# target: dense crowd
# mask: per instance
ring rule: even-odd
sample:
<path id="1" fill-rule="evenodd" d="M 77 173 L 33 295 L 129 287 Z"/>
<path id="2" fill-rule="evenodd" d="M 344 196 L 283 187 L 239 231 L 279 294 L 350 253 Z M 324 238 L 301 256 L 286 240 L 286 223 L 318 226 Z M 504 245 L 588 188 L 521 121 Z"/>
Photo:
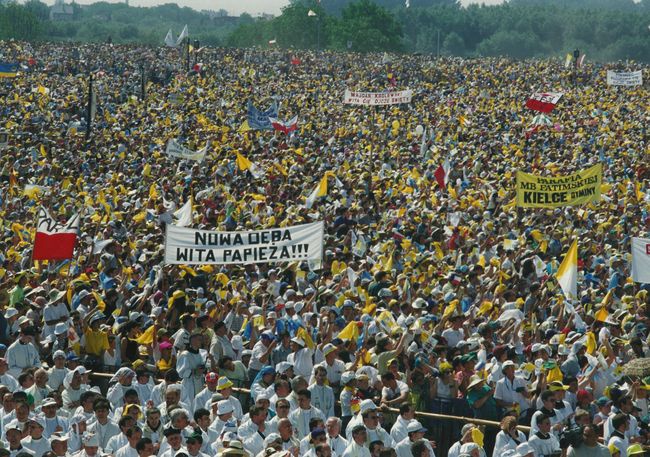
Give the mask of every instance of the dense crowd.
<path id="1" fill-rule="evenodd" d="M 647 87 L 610 87 L 604 82 L 607 68 L 649 70 L 632 62 L 565 68 L 563 62 L 443 58 L 201 48 L 191 53 L 189 65 L 175 49 L 128 46 L 0 42 L 0 61 L 21 63 L 18 76 L 0 80 L 0 127 L 9 138 L 0 155 L 0 340 L 1 456 L 151 457 L 257 456 L 362 457 L 642 456 L 650 442 L 649 371 L 627 372 L 625 368 L 648 356 L 648 286 L 630 279 L 630 236 L 650 237 L 649 102 Z M 323 265 L 301 262 L 275 264 L 176 266 L 163 263 L 165 226 L 175 222 L 174 212 L 192 198 L 194 229 L 243 231 L 325 221 Z M 578 207 L 525 210 L 514 205 L 515 170 L 550 176 L 575 172 L 597 163 L 604 167 L 601 201 Z M 63 223 L 80 211 L 82 222 L 73 260 L 36 262 L 31 257 L 37 212 L 41 206 Z M 345 88 L 372 91 L 413 89 L 412 103 L 378 107 L 342 105 Z M 298 130 L 288 135 L 270 130 L 250 130 L 246 123 L 249 102 L 263 110 L 276 103 L 283 120 L 298 116 Z M 566 300 L 554 276 L 574 239 L 578 239 L 579 300 Z M 523 105 L 536 89 L 566 93 L 546 123 L 533 125 L 534 113 Z M 210 143 L 204 162 L 178 160 L 164 154 L 169 138 L 195 151 Z M 440 413 L 496 421 L 498 427 L 456 423 L 418 413 Z M 327 194 L 308 206 L 305 200 L 328 172 L 332 177 Z M 86 135 L 90 74 L 97 103 L 88 141 Z M 256 165 L 262 175 L 238 167 L 236 151 Z M 448 162 L 447 186 L 440 186 L 434 172 Z"/>

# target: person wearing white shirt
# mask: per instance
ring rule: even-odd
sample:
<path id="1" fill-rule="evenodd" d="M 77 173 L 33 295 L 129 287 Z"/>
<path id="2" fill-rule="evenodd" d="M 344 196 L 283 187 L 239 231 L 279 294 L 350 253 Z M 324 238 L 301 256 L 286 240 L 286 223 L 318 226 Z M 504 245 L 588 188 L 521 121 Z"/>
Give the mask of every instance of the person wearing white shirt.
<path id="1" fill-rule="evenodd" d="M 98 436 L 91 432 L 85 432 L 82 438 L 82 442 L 83 448 L 78 452 L 72 455 L 75 457 L 101 457 L 98 453 L 99 445 L 99 441 Z"/>
<path id="2" fill-rule="evenodd" d="M 340 435 L 341 428 L 342 422 L 338 417 L 329 417 L 326 422 L 327 441 L 333 453 L 333 455 L 340 456 L 342 455 L 348 445 L 348 441 Z"/>
<path id="3" fill-rule="evenodd" d="M 357 425 L 352 428 L 351 433 L 352 439 L 346 448 L 341 457 L 371 457 L 370 451 L 366 446 L 367 436 L 367 432 L 365 426 L 361 425 Z"/>
<path id="4" fill-rule="evenodd" d="M 18 382 L 14 376 L 8 373 L 8 369 L 9 367 L 6 358 L 0 358 L 0 384 L 6 386 L 10 392 L 14 392 L 19 390 L 20 386 Z"/>
<path id="5" fill-rule="evenodd" d="M 502 365 L 501 370 L 504 376 L 500 380 L 496 382 L 494 397 L 498 406 L 506 410 L 512 410 L 518 408 L 520 417 L 527 417 L 530 406 L 529 394 L 527 390 L 528 384 L 526 380 L 515 376 L 515 363 L 507 359 Z"/>
<path id="6" fill-rule="evenodd" d="M 341 376 L 345 370 L 345 363 L 337 358 L 337 348 L 333 344 L 329 343 L 323 347 L 323 355 L 325 360 L 315 366 L 321 366 L 325 368 L 327 372 L 327 379 L 330 387 L 334 387 L 340 385 Z M 314 384 L 315 380 L 316 379 L 310 379 L 310 384 Z"/>
<path id="7" fill-rule="evenodd" d="M 267 413 L 266 409 L 258 406 L 253 406 L 250 411 L 251 429 L 242 435 L 242 430 L 240 429 L 239 434 L 240 438 L 244 444 L 245 448 L 254 455 L 263 450 L 263 444 L 264 440 L 269 433 L 266 426 L 266 421 Z"/>
<path id="8" fill-rule="evenodd" d="M 210 442 L 215 442 L 218 440 L 227 424 L 234 421 L 232 420 L 234 411 L 231 403 L 226 400 L 221 400 L 217 402 L 216 417 L 208 428 L 208 434 Z"/>
<path id="9" fill-rule="evenodd" d="M 311 393 L 311 402 L 317 409 L 321 410 L 326 417 L 330 417 L 334 416 L 334 406 L 335 402 L 333 389 L 325 384 L 327 377 L 327 372 L 325 368 L 321 366 L 317 366 L 314 370 L 316 383 L 310 386 L 308 389 Z"/>
<path id="10" fill-rule="evenodd" d="M 529 446 L 533 449 L 536 457 L 544 457 L 561 451 L 560 445 L 558 440 L 552 432 L 551 434 L 551 422 L 549 416 L 544 416 L 538 420 L 539 431 L 531 435 L 528 441 Z"/>
<path id="11" fill-rule="evenodd" d="M 541 397 L 543 406 L 533 414 L 531 421 L 531 435 L 537 433 L 539 430 L 539 422 L 542 418 L 547 417 L 549 418 L 551 425 L 551 429 L 554 435 L 558 436 L 563 427 L 563 416 L 554 408 L 555 404 L 555 393 L 548 390 L 541 393 Z"/>
<path id="12" fill-rule="evenodd" d="M 455 316 L 450 319 L 452 327 L 447 329 L 443 331 L 442 335 L 445 339 L 448 347 L 453 348 L 457 346 L 460 341 L 464 339 L 465 333 L 462 327 L 464 318 L 461 316 Z"/>
<path id="13" fill-rule="evenodd" d="M 412 444 L 423 439 L 427 429 L 423 427 L 421 423 L 416 420 L 412 420 L 407 427 L 408 436 L 401 441 L 395 446 L 395 450 L 398 457 L 413 457 L 411 450 Z M 425 445 L 429 451 L 429 457 L 435 457 L 433 449 L 428 441 L 425 441 Z"/>
<path id="14" fill-rule="evenodd" d="M 166 442 L 168 446 L 167 450 L 163 452 L 158 454 L 159 457 L 174 457 L 176 453 L 184 449 L 182 446 L 182 438 L 181 431 L 172 427 L 167 427 L 163 433 L 165 437 Z"/>
<path id="15" fill-rule="evenodd" d="M 30 419 L 29 435 L 21 440 L 22 445 L 33 452 L 37 456 L 41 456 L 45 453 L 51 450 L 49 440 L 43 436 L 43 434 L 45 427 L 45 421 L 43 416 L 36 416 Z"/>
<path id="16" fill-rule="evenodd" d="M 611 424 L 612 430 L 610 436 L 606 440 L 607 444 L 609 445 L 613 444 L 620 452 L 620 457 L 627 457 L 627 450 L 630 441 L 626 433 L 629 430 L 630 424 L 629 416 L 623 413 L 617 413 L 611 420 Z"/>
<path id="17" fill-rule="evenodd" d="M 309 434 L 309 420 L 315 417 L 321 419 L 324 423 L 325 419 L 323 412 L 311 405 L 311 392 L 305 389 L 298 392 L 298 398 L 299 408 L 293 411 L 288 415 L 296 432 L 296 437 L 300 440 Z"/>
<path id="18" fill-rule="evenodd" d="M 270 357 L 271 354 L 276 345 L 276 341 L 274 335 L 268 331 L 262 333 L 260 336 L 260 340 L 254 345 L 249 363 L 249 379 L 254 379 L 262 368 L 269 363 Z"/>
<path id="19" fill-rule="evenodd" d="M 138 426 L 134 426 L 126 431 L 126 435 L 128 442 L 126 445 L 117 450 L 114 457 L 139 457 L 136 447 L 137 444 L 142 437 L 142 430 Z"/>
<path id="20" fill-rule="evenodd" d="M 408 385 L 400 380 L 396 379 L 394 372 L 388 372 L 383 374 L 381 378 L 383 386 L 382 391 L 381 403 L 391 407 L 398 405 L 407 400 L 409 391 Z"/>
<path id="21" fill-rule="evenodd" d="M 105 399 L 100 399 L 94 403 L 93 407 L 95 414 L 95 420 L 89 427 L 89 431 L 95 434 L 99 442 L 99 449 L 105 453 L 110 439 L 121 434 L 120 428 L 109 419 L 110 404 Z M 126 421 L 127 421 L 133 422 L 133 418 L 127 418 Z"/>
<path id="22" fill-rule="evenodd" d="M 413 406 L 409 403 L 404 402 L 400 407 L 400 413 L 397 417 L 395 422 L 391 429 L 390 433 L 391 437 L 395 443 L 399 443 L 408 437 L 407 427 L 410 422 L 414 419 L 415 410 Z"/>
<path id="23" fill-rule="evenodd" d="M 362 413 L 362 421 L 367 430 L 367 438 L 369 443 L 375 441 L 381 441 L 385 447 L 395 448 L 395 444 L 389 433 L 379 425 L 379 419 L 377 411 L 370 410 Z"/>
<path id="24" fill-rule="evenodd" d="M 25 329 L 21 329 L 21 330 L 18 340 L 11 344 L 7 350 L 5 356 L 8 366 L 10 374 L 15 377 L 19 376 L 24 369 L 33 367 L 40 368 L 41 364 L 40 357 L 38 351 L 32 342 L 33 335 L 27 334 Z"/>
<path id="25" fill-rule="evenodd" d="M 509 450 L 516 451 L 517 446 L 527 440 L 525 434 L 517 429 L 517 419 L 513 416 L 505 416 L 500 424 L 501 430 L 497 435 L 495 441 L 495 445 L 493 453 L 494 456 L 499 456 Z"/>
<path id="26" fill-rule="evenodd" d="M 35 455 L 33 451 L 27 448 L 22 444 L 21 439 L 23 428 L 18 422 L 14 420 L 5 426 L 6 442 L 4 447 L 10 451 L 10 457 L 16 457 L 19 453 L 25 452 L 31 455 Z"/>
<path id="27" fill-rule="evenodd" d="M 128 444 L 128 438 L 125 433 L 135 425 L 135 420 L 130 416 L 125 416 L 120 419 L 118 425 L 121 433 L 115 435 L 110 438 L 104 448 L 104 452 L 108 454 L 115 454 L 119 449 Z"/>
<path id="28" fill-rule="evenodd" d="M 629 426 L 625 432 L 626 437 L 629 439 L 639 436 L 638 420 L 631 413 L 634 407 L 631 397 L 626 395 L 617 400 L 614 407 L 612 407 L 610 415 L 604 424 L 603 432 L 604 440 L 607 442 L 616 428 L 612 424 L 613 418 L 619 413 L 623 413 L 629 416 Z"/>
<path id="29" fill-rule="evenodd" d="M 291 339 L 292 345 L 292 351 L 287 358 L 287 362 L 292 363 L 295 375 L 304 377 L 305 379 L 309 379 L 313 369 L 313 350 L 309 349 L 301 338 L 295 337 Z"/>
<path id="30" fill-rule="evenodd" d="M 201 408 L 205 408 L 206 404 L 211 401 L 212 396 L 218 391 L 216 389 L 219 378 L 217 374 L 213 372 L 210 372 L 205 375 L 205 382 L 206 386 L 198 393 L 194 399 L 194 405 L 192 413 Z"/>

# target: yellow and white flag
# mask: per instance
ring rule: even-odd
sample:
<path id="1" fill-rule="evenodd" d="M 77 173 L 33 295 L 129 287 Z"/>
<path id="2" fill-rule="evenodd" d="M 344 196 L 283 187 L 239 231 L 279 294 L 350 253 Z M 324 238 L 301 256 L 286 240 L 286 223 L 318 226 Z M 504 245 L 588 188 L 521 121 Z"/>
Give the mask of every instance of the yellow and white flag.
<path id="1" fill-rule="evenodd" d="M 556 274 L 556 278 L 567 300 L 575 300 L 577 297 L 577 278 L 578 274 L 577 265 L 578 253 L 577 240 L 575 238 Z"/>
<path id="2" fill-rule="evenodd" d="M 253 163 L 248 159 L 242 155 L 238 152 L 236 152 L 237 157 L 236 162 L 238 168 L 242 171 L 248 170 L 254 178 L 258 179 L 263 176 L 264 173 Z"/>

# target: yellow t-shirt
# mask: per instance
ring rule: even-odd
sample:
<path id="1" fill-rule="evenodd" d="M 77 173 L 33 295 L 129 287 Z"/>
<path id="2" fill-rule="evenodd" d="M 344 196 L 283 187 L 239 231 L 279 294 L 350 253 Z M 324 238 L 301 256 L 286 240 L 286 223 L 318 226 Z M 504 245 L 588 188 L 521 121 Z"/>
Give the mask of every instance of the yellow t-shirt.
<path id="1" fill-rule="evenodd" d="M 87 354 L 91 355 L 100 356 L 101 352 L 109 349 L 108 336 L 106 332 L 100 330 L 94 331 L 91 329 L 86 329 L 84 334 L 85 340 L 85 349 Z"/>

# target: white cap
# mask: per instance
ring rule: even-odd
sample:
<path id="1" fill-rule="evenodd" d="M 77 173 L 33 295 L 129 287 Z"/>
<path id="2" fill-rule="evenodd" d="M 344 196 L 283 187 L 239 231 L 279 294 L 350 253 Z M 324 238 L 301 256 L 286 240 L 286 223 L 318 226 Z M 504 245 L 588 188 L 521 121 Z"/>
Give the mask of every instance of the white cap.
<path id="1" fill-rule="evenodd" d="M 377 410 L 378 409 L 377 405 L 372 401 L 374 400 L 366 399 L 361 401 L 360 406 L 360 411 L 359 411 L 361 414 L 367 411 L 373 410 Z"/>
<path id="2" fill-rule="evenodd" d="M 354 379 L 356 379 L 356 375 L 355 372 L 351 371 L 347 371 L 341 374 L 341 384 L 344 385 L 348 383 Z"/>
<path id="3" fill-rule="evenodd" d="M 220 400 L 217 404 L 217 415 L 223 415 L 234 412 L 234 408 L 231 401 L 229 400 Z"/>
<path id="4" fill-rule="evenodd" d="M 89 447 L 99 447 L 99 444 L 100 445 L 98 436 L 94 433 L 90 432 L 84 432 L 84 434 L 82 440 L 84 446 Z"/>

